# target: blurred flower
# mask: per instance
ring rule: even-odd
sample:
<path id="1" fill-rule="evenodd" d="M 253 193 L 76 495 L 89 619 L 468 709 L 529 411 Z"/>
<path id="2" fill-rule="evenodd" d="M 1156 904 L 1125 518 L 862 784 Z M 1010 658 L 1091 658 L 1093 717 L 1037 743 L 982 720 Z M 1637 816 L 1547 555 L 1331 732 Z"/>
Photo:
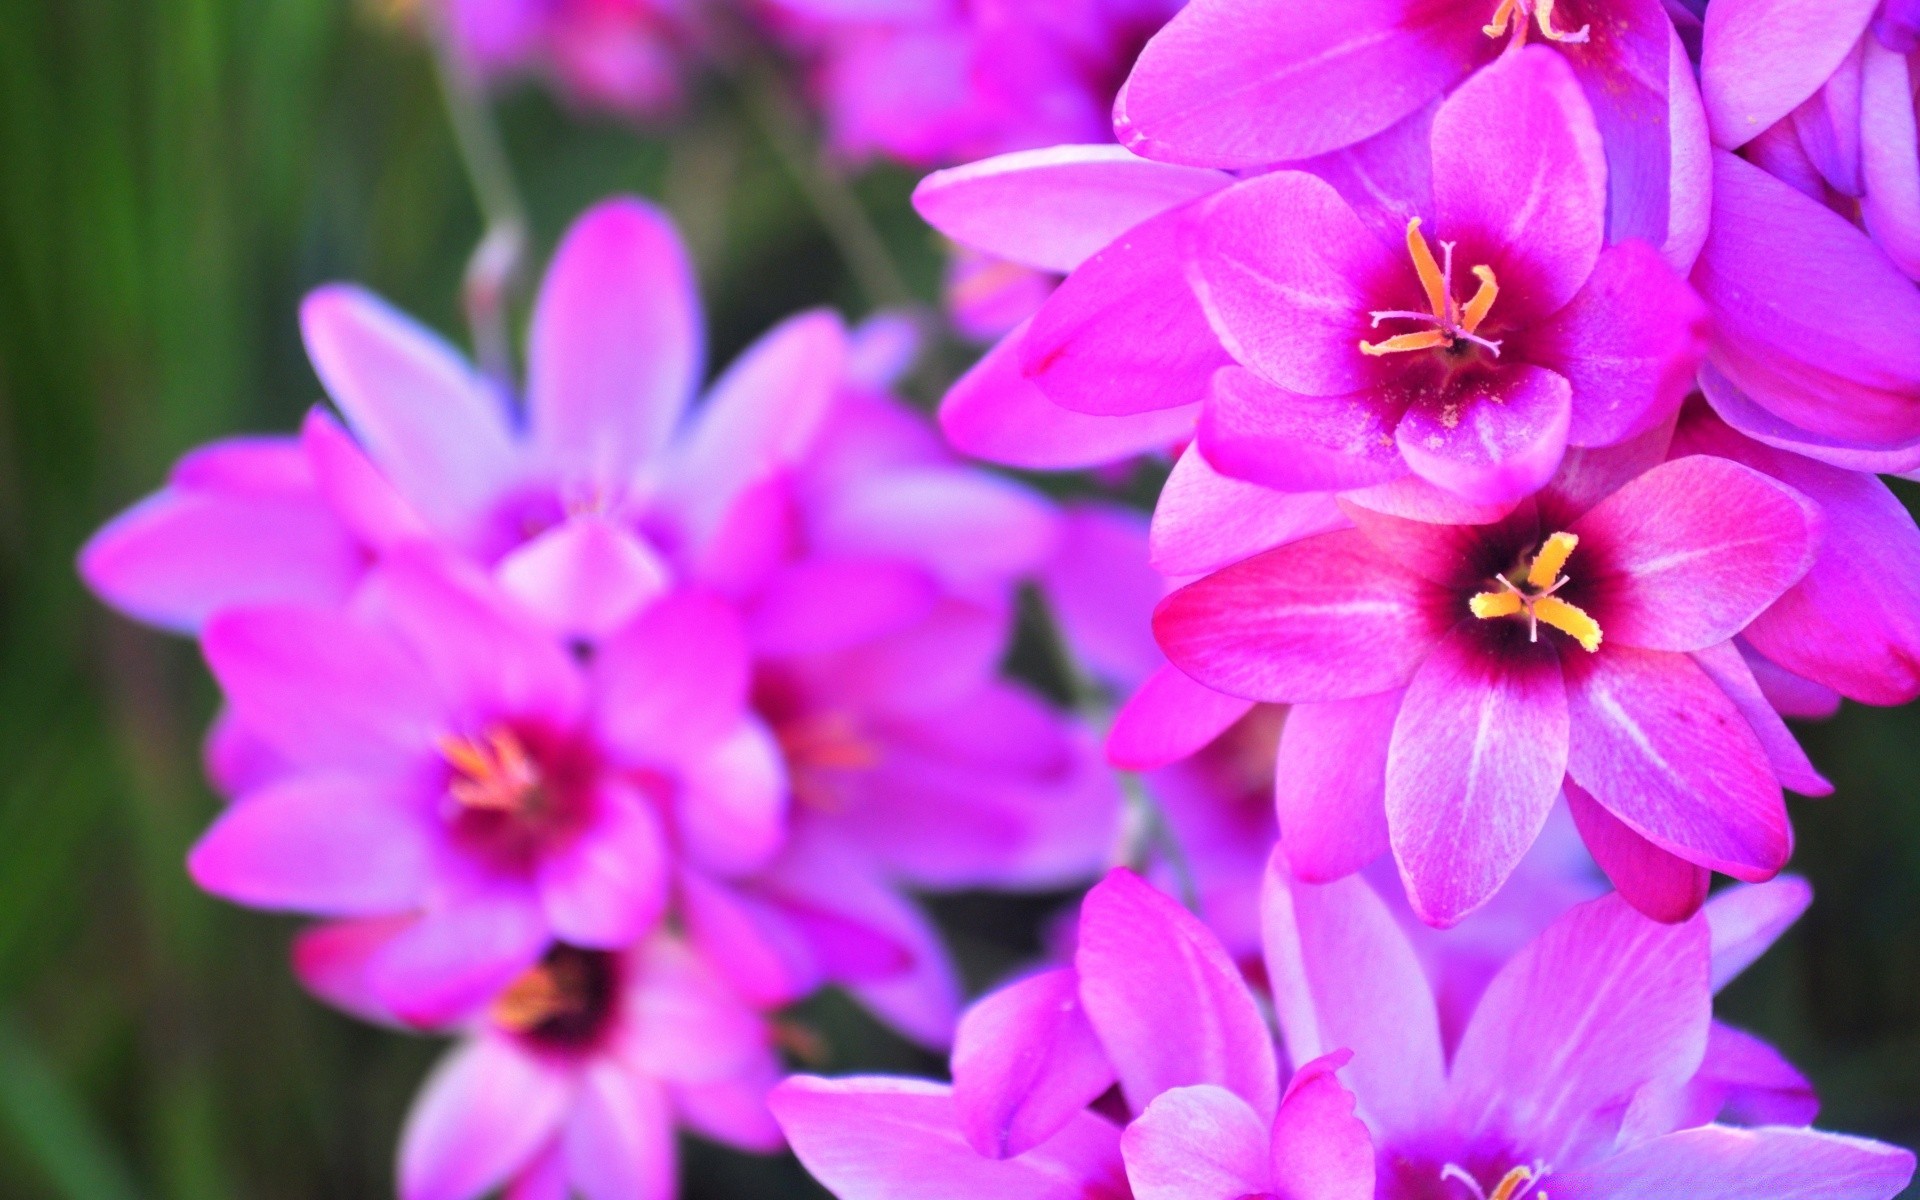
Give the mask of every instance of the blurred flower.
<path id="1" fill-rule="evenodd" d="M 1247 559 L 1174 593 L 1156 613 L 1155 634 L 1175 664 L 1209 687 L 1261 701 L 1293 703 L 1276 771 L 1312 803 L 1339 802 L 1330 817 L 1287 829 L 1288 857 L 1308 879 L 1338 879 L 1393 846 L 1415 908 L 1428 922 L 1448 926 L 1489 899 L 1533 840 L 1564 785 L 1589 849 L 1634 904 L 1669 921 L 1685 918 L 1704 900 L 1708 868 L 1751 880 L 1771 877 L 1786 861 L 1792 838 L 1779 788 L 1827 791 L 1763 697 L 1730 640 L 1808 571 L 1818 539 L 1818 512 L 1805 497 L 1729 460 L 1691 456 L 1644 472 L 1617 451 L 1572 462 L 1554 485 L 1493 525 L 1434 525 L 1348 505 L 1353 528 L 1315 535 Z"/>
<path id="2" fill-rule="evenodd" d="M 1075 965 L 1037 975 L 995 993 L 970 1010 L 955 1050 L 953 1087 L 887 1078 L 792 1079 L 774 1093 L 774 1110 L 803 1163 L 841 1199 L 1056 1194 L 1061 1187 L 1083 1196 L 1287 1195 L 1320 1200 L 1364 1200 L 1372 1194 L 1372 1162 L 1364 1128 L 1353 1117 L 1352 1098 L 1333 1076 L 1342 1058 L 1308 1064 L 1282 1092 L 1272 1036 L 1237 968 L 1208 930 L 1171 900 L 1126 871 L 1115 871 L 1083 903 Z M 1166 1128 L 1195 1107 L 1215 1118 L 1207 1144 L 1180 1144 Z M 1139 1115 L 1124 1135 L 1091 1105 L 1117 1083 L 1125 1111 Z"/>
<path id="3" fill-rule="evenodd" d="M 1780 5 L 1720 0 L 1706 8 L 1700 79 L 1714 139 L 1711 233 L 1693 278 L 1713 314 L 1714 334 L 1704 383 L 1707 396 L 1724 420 L 1749 436 L 1856 471 L 1909 472 L 1920 466 L 1920 224 L 1920 169 L 1913 79 L 1915 14 L 1907 0 Z"/>
<path id="4" fill-rule="evenodd" d="M 699 56 L 704 39 L 702 10 L 709 0 L 413 0 L 423 20 L 438 23 L 459 63 L 485 83 L 531 73 L 545 74 L 566 99 L 583 107 L 634 118 L 658 118 L 673 109 L 683 97 L 689 60 Z"/>
<path id="5" fill-rule="evenodd" d="M 1410 946 L 1378 897 L 1357 878 L 1319 887 L 1290 877 L 1278 857 L 1268 891 L 1267 933 L 1276 1009 L 1287 1047 L 1298 1058 L 1340 1046 L 1354 1055 L 1345 1073 L 1379 1156 L 1379 1197 L 1518 1197 L 1551 1193 L 1555 1200 L 1683 1195 L 1888 1198 L 1899 1193 L 1914 1173 L 1913 1155 L 1895 1147 L 1801 1128 L 1812 1107 L 1800 1101 L 1769 1106 L 1762 1088 L 1748 1094 L 1767 1127 L 1747 1130 L 1713 1123 L 1729 1100 L 1725 1078 L 1746 1050 L 1775 1068 L 1785 1066 L 1765 1045 L 1711 1023 L 1711 994 L 1725 979 L 1779 931 L 1780 896 L 1753 888 L 1741 899 L 1747 909 L 1702 914 L 1675 926 L 1648 921 L 1616 896 L 1590 901 L 1557 918 L 1490 980 L 1454 1042 L 1443 1040 L 1435 998 Z"/>

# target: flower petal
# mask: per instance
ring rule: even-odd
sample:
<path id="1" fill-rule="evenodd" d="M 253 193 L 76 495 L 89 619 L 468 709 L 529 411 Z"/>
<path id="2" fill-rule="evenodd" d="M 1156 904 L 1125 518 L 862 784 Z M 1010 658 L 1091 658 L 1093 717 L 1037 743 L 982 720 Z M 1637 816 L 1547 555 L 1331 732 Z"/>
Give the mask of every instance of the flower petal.
<path id="1" fill-rule="evenodd" d="M 1134 1196 L 1141 1200 L 1230 1200 L 1272 1193 L 1268 1155 L 1268 1122 L 1236 1094 L 1219 1086 L 1177 1087 L 1155 1096 L 1122 1135 L 1122 1150 Z"/>
<path id="2" fill-rule="evenodd" d="M 594 662 L 603 734 L 622 752 L 642 762 L 681 762 L 698 753 L 735 728 L 746 707 L 749 659 L 745 634 L 734 608 L 716 596 L 683 591 L 658 602 L 600 647 Z"/>
<path id="3" fill-rule="evenodd" d="M 1735 149 L 1786 117 L 1823 86 L 1864 35 L 1878 0 L 1834 0 L 1817 11 L 1779 0 L 1718 0 L 1706 16 L 1701 52 L 1703 96 L 1717 146 Z"/>
<path id="4" fill-rule="evenodd" d="M 1224 475 L 1283 492 L 1328 492 L 1387 483 L 1410 473 L 1393 438 L 1396 417 L 1369 392 L 1332 396 L 1304 395 L 1273 386 L 1245 368 L 1230 365 L 1216 372 L 1199 423 L 1196 443 L 1209 462 Z"/>
<path id="5" fill-rule="evenodd" d="M 745 874 L 766 866 L 784 842 L 791 796 L 787 767 L 777 741 L 757 720 L 748 720 L 704 753 L 687 761 L 676 800 L 677 831 L 684 850 L 704 869 L 723 875 Z"/>
<path id="6" fill-rule="evenodd" d="M 1251 709 L 1253 702 L 1218 692 L 1196 682 L 1171 664 L 1154 673 L 1126 702 L 1116 716 L 1108 734 L 1107 753 L 1110 763 L 1127 770 L 1154 770 L 1185 759 L 1211 743 Z"/>
<path id="7" fill-rule="evenodd" d="M 1291 1080 L 1272 1130 L 1270 1153 L 1272 1180 L 1284 1200 L 1363 1200 L 1374 1195 L 1376 1172 L 1373 1141 L 1367 1126 L 1355 1116 L 1356 1097 L 1340 1084 L 1334 1073 L 1351 1058 L 1345 1050 L 1305 1064 Z"/>
<path id="8" fill-rule="evenodd" d="M 961 1017 L 952 1058 L 954 1104 L 967 1139 L 979 1153 L 995 1159 L 1018 1157 L 1047 1141 L 1115 1083 L 1113 1070 L 1079 1000 L 1077 973 L 1065 967 L 1042 972 L 993 992 L 977 1002 Z"/>
<path id="9" fill-rule="evenodd" d="M 531 888 L 509 886 L 441 900 L 412 925 L 397 933 L 369 963 L 369 986 L 382 1006 L 410 1024 L 431 1028 L 469 1017 L 524 971 L 536 963 L 549 945 L 549 928 Z"/>
<path id="10" fill-rule="evenodd" d="M 432 852 L 417 798 L 389 781 L 342 775 L 302 775 L 254 791 L 224 811 L 188 855 L 188 869 L 197 884 L 212 894 L 253 907 L 337 916 L 371 916 L 404 912 L 416 906 L 425 895 Z"/>
<path id="11" fill-rule="evenodd" d="M 569 845 L 541 859 L 536 878 L 544 913 L 557 939 L 582 947 L 616 950 L 632 944 L 657 923 L 667 903 L 669 847 L 656 815 L 642 798 L 623 787 L 608 784 L 598 798 L 599 811 L 593 824 L 580 831 Z"/>
<path id="12" fill-rule="evenodd" d="M 1274 774 L 1282 847 L 1295 878 L 1308 882 L 1327 882 L 1354 873 L 1390 849 L 1385 795 L 1390 739 L 1406 692 L 1399 689 L 1364 698 L 1294 706 L 1288 711 L 1282 731 Z"/>
<path id="13" fill-rule="evenodd" d="M 1653 920 L 1671 924 L 1687 920 L 1699 911 L 1708 894 L 1712 873 L 1655 846 L 1616 818 L 1570 779 L 1563 784 L 1572 814 L 1586 848 L 1619 892 L 1633 907 Z"/>
<path id="14" fill-rule="evenodd" d="M 608 1061 L 591 1066 L 581 1081 L 579 1095 L 565 1128 L 564 1145 L 569 1181 L 585 1200 L 669 1200 L 676 1192 L 677 1166 L 673 1118 L 663 1092 L 655 1082 L 632 1075 Z"/>
<path id="15" fill-rule="evenodd" d="M 1554 1174 L 1553 1200 L 1662 1200 L 1675 1195 L 1704 1200 L 1892 1200 L 1913 1178 L 1915 1163 L 1912 1152 L 1869 1140 L 1807 1130 L 1778 1128 L 1747 1130 L 1711 1125 L 1662 1136 L 1584 1167 Z"/>
<path id="16" fill-rule="evenodd" d="M 1726 889 L 1709 900 L 1704 908 L 1712 942 L 1712 987 L 1717 993 L 1768 950 L 1807 911 L 1813 899 L 1812 890 L 1805 880 L 1787 874 L 1765 883 L 1742 885 Z"/>
<path id="17" fill-rule="evenodd" d="M 1214 470 L 1196 446 L 1191 445 L 1179 456 L 1155 506 L 1149 537 L 1150 557 L 1155 570 L 1168 577 L 1208 573 L 1280 545 L 1346 526 L 1347 520 L 1330 495 L 1291 495 L 1228 477 Z"/>
<path id="18" fill-rule="evenodd" d="M 1421 404 L 1409 409 L 1394 431 L 1398 448 L 1413 472 L 1437 487 L 1475 504 L 1498 505 L 1515 502 L 1537 491 L 1550 480 L 1561 463 L 1567 444 L 1572 405 L 1572 387 L 1567 378 L 1539 366 L 1517 364 L 1499 368 L 1489 379 L 1470 385 L 1470 394 L 1454 394 L 1438 405 Z"/>
<path id="19" fill-rule="evenodd" d="M 440 1062 L 413 1104 L 401 1136 L 399 1191 L 403 1200 L 471 1200 L 497 1187 L 535 1159 L 548 1140 L 556 1134 L 573 1099 L 575 1085 L 566 1071 L 541 1058 L 523 1051 L 502 1037 L 483 1036 L 464 1043 Z"/>
<path id="20" fill-rule="evenodd" d="M 580 515 L 566 521 L 510 552 L 496 567 L 500 585 L 560 636 L 593 641 L 608 635 L 670 586 L 670 568 L 645 542 L 617 523 L 599 515 Z"/>

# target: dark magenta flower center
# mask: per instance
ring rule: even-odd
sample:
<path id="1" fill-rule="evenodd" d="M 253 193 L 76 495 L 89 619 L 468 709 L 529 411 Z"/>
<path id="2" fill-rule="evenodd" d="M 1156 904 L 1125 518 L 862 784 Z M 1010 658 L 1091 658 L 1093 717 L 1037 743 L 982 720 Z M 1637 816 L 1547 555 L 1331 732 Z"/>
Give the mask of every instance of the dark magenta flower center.
<path id="1" fill-rule="evenodd" d="M 580 739 L 539 726 L 499 723 L 476 737 L 448 737 L 439 746 L 448 766 L 446 818 L 456 841 L 502 868 L 525 869 L 545 849 L 575 834 L 592 815 L 594 785 L 599 769 L 597 754 Z"/>
<path id="2" fill-rule="evenodd" d="M 616 1013 L 620 979 L 619 962 L 612 953 L 558 945 L 548 952 L 542 962 L 523 973 L 495 1001 L 489 1014 L 496 1025 L 543 1049 L 577 1053 L 594 1047 L 603 1039 Z"/>

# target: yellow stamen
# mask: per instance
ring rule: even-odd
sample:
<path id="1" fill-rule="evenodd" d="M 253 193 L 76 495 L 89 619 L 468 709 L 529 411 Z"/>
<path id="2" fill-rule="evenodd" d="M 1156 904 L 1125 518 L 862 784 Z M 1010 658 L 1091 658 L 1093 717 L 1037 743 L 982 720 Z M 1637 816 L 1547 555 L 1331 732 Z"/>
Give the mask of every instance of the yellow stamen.
<path id="1" fill-rule="evenodd" d="M 1559 31 L 1554 27 L 1553 16 L 1556 0 L 1537 0 L 1537 6 L 1535 11 L 1536 21 L 1543 36 L 1549 40 L 1569 44 L 1582 44 L 1589 40 L 1590 26 L 1583 25 L 1580 29 L 1573 31 Z"/>
<path id="2" fill-rule="evenodd" d="M 1499 287 L 1494 273 L 1490 267 L 1482 265 L 1472 268 L 1472 273 L 1481 285 L 1462 311 L 1461 325 L 1468 334 L 1476 333 L 1492 308 L 1499 294 Z"/>
<path id="3" fill-rule="evenodd" d="M 1436 329 L 1394 336 L 1379 342 L 1361 342 L 1360 348 L 1367 356 L 1378 357 L 1389 354 L 1445 347 L 1451 343 L 1451 339 L 1443 332 Z"/>
<path id="4" fill-rule="evenodd" d="M 1486 619 L 1517 615 L 1524 611 L 1525 599 L 1517 590 L 1476 594 L 1470 601 L 1470 609 L 1475 617 Z"/>
<path id="5" fill-rule="evenodd" d="M 1421 230 L 1421 218 L 1415 217 L 1410 220 L 1407 231 L 1407 245 L 1433 314 L 1444 321 L 1452 301 L 1448 291 L 1448 282 Z"/>
<path id="6" fill-rule="evenodd" d="M 1530 587 L 1543 590 L 1554 586 L 1559 580 L 1565 566 L 1578 543 L 1578 536 L 1567 533 L 1557 532 L 1550 536 L 1535 557 L 1527 575 L 1526 581 Z"/>
<path id="7" fill-rule="evenodd" d="M 1535 1181 L 1535 1173 L 1527 1167 L 1516 1167 L 1504 1177 L 1489 1196 L 1487 1200 L 1513 1200 L 1525 1186 Z M 1533 1200 L 1548 1200 L 1546 1193 L 1535 1193 Z"/>
<path id="8" fill-rule="evenodd" d="M 1597 652 L 1603 636 L 1597 621 L 1579 607 L 1553 596 L 1543 596 L 1533 602 L 1533 614 L 1540 621 L 1572 637 L 1588 652 Z"/>
<path id="9" fill-rule="evenodd" d="M 437 747 L 459 776 L 449 783 L 449 792 L 458 803 L 469 808 L 505 812 L 521 811 L 541 785 L 539 770 L 511 730 L 499 728 L 489 732 L 484 741 L 450 736 L 441 739 Z"/>
<path id="10" fill-rule="evenodd" d="M 495 1023 L 511 1032 L 527 1033 L 556 1017 L 567 1015 L 576 1010 L 581 1003 L 579 980 L 566 977 L 557 964 L 536 966 L 523 973 L 495 1000 L 489 1013 Z"/>
<path id="11" fill-rule="evenodd" d="M 1491 23 L 1482 28 L 1487 36 L 1497 38 L 1506 34 L 1509 23 L 1515 14 L 1518 0 L 1503 0 L 1496 12 Z M 1521 26 L 1524 30 L 1524 21 Z"/>

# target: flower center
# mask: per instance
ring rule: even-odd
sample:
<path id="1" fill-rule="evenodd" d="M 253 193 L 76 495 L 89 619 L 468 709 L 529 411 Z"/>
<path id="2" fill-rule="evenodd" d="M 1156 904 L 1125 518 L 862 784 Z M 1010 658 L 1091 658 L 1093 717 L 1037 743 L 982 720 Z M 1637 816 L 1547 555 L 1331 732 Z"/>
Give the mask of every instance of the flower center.
<path id="1" fill-rule="evenodd" d="M 542 962 L 524 972 L 495 999 L 488 1013 L 493 1022 L 504 1030 L 554 1047 L 578 1047 L 591 1042 L 603 1029 L 611 1013 L 616 987 L 616 972 L 611 954 L 560 945 L 551 950 Z"/>
<path id="2" fill-rule="evenodd" d="M 1360 342 L 1361 351 L 1370 357 L 1432 349 L 1456 349 L 1463 344 L 1477 345 L 1498 358 L 1501 342 L 1478 336 L 1478 331 L 1497 299 L 1500 290 L 1493 271 L 1486 265 L 1474 266 L 1471 273 L 1480 283 L 1475 293 L 1464 305 L 1455 300 L 1452 290 L 1454 243 L 1442 242 L 1442 258 L 1437 261 L 1421 229 L 1420 217 L 1408 222 L 1407 245 L 1431 311 L 1383 310 L 1370 312 L 1373 328 L 1388 320 L 1411 321 L 1434 327 L 1394 336 L 1378 342 Z"/>
<path id="3" fill-rule="evenodd" d="M 1522 43 L 1527 39 L 1530 15 L 1542 36 L 1550 41 L 1566 44 L 1583 44 L 1589 41 L 1590 26 L 1586 25 L 1575 31 L 1561 31 L 1554 26 L 1554 12 L 1556 0 L 1502 0 L 1490 24 L 1482 28 L 1488 37 L 1496 38 L 1506 35 L 1511 24 L 1513 38 Z"/>
<path id="4" fill-rule="evenodd" d="M 541 773 L 515 732 L 504 727 L 495 727 L 481 739 L 448 737 L 441 740 L 439 748 L 456 773 L 448 791 L 462 809 L 477 812 L 497 813 L 525 819 L 538 817 L 550 806 Z"/>
<path id="5" fill-rule="evenodd" d="M 1460 1183 L 1469 1190 L 1474 1200 L 1550 1200 L 1546 1192 L 1533 1190 L 1545 1179 L 1548 1171 L 1541 1165 L 1514 1167 L 1496 1184 L 1492 1192 L 1486 1192 L 1469 1172 L 1455 1164 L 1449 1163 L 1442 1169 L 1440 1177 L 1443 1182 L 1451 1181 Z"/>
<path id="6" fill-rule="evenodd" d="M 1578 536 L 1558 531 L 1549 537 L 1527 565 L 1518 583 L 1507 575 L 1495 575 L 1497 589 L 1473 595 L 1469 605 L 1474 616 L 1484 620 L 1525 615 L 1529 625 L 1530 641 L 1538 641 L 1538 625 L 1544 623 L 1572 637 L 1588 652 L 1596 652 L 1603 640 L 1600 626 L 1587 612 L 1555 595 L 1570 580 L 1561 572 L 1578 543 Z M 1489 1200 L 1512 1200 L 1512 1194 L 1498 1193 Z"/>
<path id="7" fill-rule="evenodd" d="M 880 752 L 852 715 L 837 709 L 802 714 L 778 722 L 773 730 L 788 765 L 795 797 L 808 806 L 827 812 L 838 812 L 846 807 L 838 784 L 843 775 L 872 769 L 880 763 Z"/>

